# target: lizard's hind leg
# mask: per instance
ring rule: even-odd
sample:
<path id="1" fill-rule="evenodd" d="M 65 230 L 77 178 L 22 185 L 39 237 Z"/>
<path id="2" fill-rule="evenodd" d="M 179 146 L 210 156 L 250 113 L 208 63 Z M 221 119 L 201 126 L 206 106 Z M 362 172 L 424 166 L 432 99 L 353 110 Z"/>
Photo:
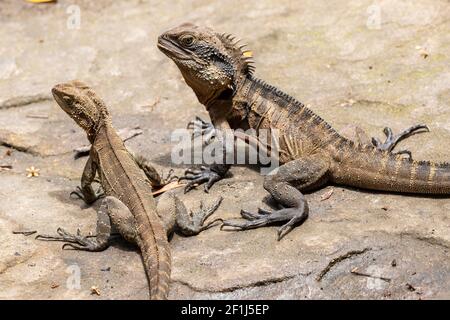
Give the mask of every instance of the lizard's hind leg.
<path id="1" fill-rule="evenodd" d="M 130 152 L 135 162 L 144 173 L 151 183 L 153 189 L 155 190 L 161 188 L 169 183 L 178 179 L 178 177 L 173 174 L 173 169 L 169 170 L 168 174 L 164 177 L 162 174 L 160 175 L 150 162 L 144 157 L 140 155 L 136 155 Z"/>
<path id="2" fill-rule="evenodd" d="M 205 230 L 215 225 L 215 223 L 220 219 L 217 219 L 205 224 L 206 219 L 216 211 L 224 198 L 220 197 L 210 206 L 206 207 L 202 201 L 199 210 L 194 212 L 188 211 L 182 201 L 177 196 L 170 192 L 166 192 L 158 200 L 157 211 L 169 235 L 175 230 L 175 226 L 184 236 L 191 236 L 196 235 Z"/>
<path id="3" fill-rule="evenodd" d="M 36 239 L 41 240 L 67 242 L 63 245 L 63 249 L 67 246 L 77 250 L 92 251 L 103 251 L 109 246 L 111 233 L 111 222 L 127 240 L 134 242 L 136 238 L 136 232 L 134 218 L 129 210 L 121 201 L 116 198 L 110 196 L 103 199 L 102 203 L 97 213 L 97 228 L 95 236 L 83 236 L 78 229 L 77 234 L 72 234 L 59 227 L 57 231 L 59 236 L 43 235 L 36 236 Z"/>
<path id="4" fill-rule="evenodd" d="M 341 134 L 350 139 L 361 144 L 371 145 L 375 146 L 378 150 L 391 152 L 395 154 L 405 154 L 408 158 L 412 159 L 411 152 L 407 150 L 393 151 L 399 142 L 415 134 L 429 132 L 429 128 L 425 125 L 420 124 L 420 125 L 411 126 L 397 135 L 394 135 L 392 129 L 386 126 L 383 131 L 386 136 L 385 142 L 381 142 L 378 138 L 373 137 L 370 139 L 366 132 L 358 126 L 353 126 L 351 125 L 347 126 L 341 130 Z"/>
<path id="5" fill-rule="evenodd" d="M 192 210 L 188 215 L 187 211 L 179 213 L 177 221 L 177 225 L 179 229 L 184 235 L 189 236 L 196 235 L 205 230 L 206 230 L 215 225 L 218 220 L 217 219 L 205 224 L 206 219 L 210 216 L 217 210 L 221 203 L 223 199 L 222 197 L 218 197 L 211 206 L 205 207 L 203 201 L 201 201 L 199 210 L 194 212 Z"/>
<path id="6" fill-rule="evenodd" d="M 241 221 L 237 221 L 227 220 L 223 222 L 222 228 L 228 226 L 242 230 L 258 228 L 276 223 L 287 222 L 278 229 L 278 241 L 292 230 L 295 225 L 304 221 L 308 216 L 309 210 L 308 205 L 304 196 L 298 189 L 313 189 L 326 183 L 328 176 L 329 162 L 325 160 L 321 155 L 314 155 L 309 157 L 291 161 L 278 168 L 278 172 L 273 175 L 269 175 L 265 178 L 264 187 L 282 208 L 272 212 L 259 208 L 257 213 L 241 210 L 241 216 L 247 220 Z"/>
<path id="7" fill-rule="evenodd" d="M 386 136 L 385 142 L 383 144 L 378 138 L 372 138 L 372 144 L 380 150 L 385 150 L 391 152 L 400 141 L 405 139 L 415 134 L 429 132 L 429 128 L 425 125 L 418 125 L 412 126 L 403 131 L 396 135 L 394 135 L 391 128 L 385 127 L 383 131 Z M 407 150 L 402 150 L 395 153 L 400 154 L 407 154 L 411 159 L 411 152 Z"/>

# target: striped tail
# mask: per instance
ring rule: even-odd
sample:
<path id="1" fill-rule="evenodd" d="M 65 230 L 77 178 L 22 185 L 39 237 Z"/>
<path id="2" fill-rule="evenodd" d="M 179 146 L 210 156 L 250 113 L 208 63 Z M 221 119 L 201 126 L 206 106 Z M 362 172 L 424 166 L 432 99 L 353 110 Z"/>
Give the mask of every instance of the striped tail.
<path id="1" fill-rule="evenodd" d="M 348 152 L 341 154 L 339 158 L 341 163 L 333 173 L 333 180 L 337 183 L 363 188 L 384 191 L 426 194 L 450 194 L 450 165 L 447 163 L 436 163 L 428 161 L 415 161 L 408 159 L 401 155 L 397 155 L 384 151 L 380 151 L 371 146 L 364 146 L 358 145 L 348 142 Z"/>
<path id="2" fill-rule="evenodd" d="M 141 244 L 139 245 L 142 253 L 145 269 L 149 280 L 150 294 L 150 300 L 163 300 L 167 299 L 169 291 L 171 268 L 171 257 L 169 244 L 164 232 L 161 234 L 146 232 L 141 237 Z"/>

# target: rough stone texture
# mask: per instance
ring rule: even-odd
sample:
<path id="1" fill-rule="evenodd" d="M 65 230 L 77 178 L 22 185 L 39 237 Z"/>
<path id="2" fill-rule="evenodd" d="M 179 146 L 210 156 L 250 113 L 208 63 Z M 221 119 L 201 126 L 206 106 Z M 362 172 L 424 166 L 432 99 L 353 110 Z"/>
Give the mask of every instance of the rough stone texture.
<path id="1" fill-rule="evenodd" d="M 34 5 L 15 0 L 2 0 L 0 6 L 0 165 L 12 165 L 13 169 L 0 171 L 0 298 L 15 299 L 75 299 L 148 298 L 147 283 L 139 254 L 134 247 L 120 240 L 102 253 L 60 251 L 60 243 L 34 241 L 34 236 L 13 235 L 12 230 L 36 230 L 42 233 L 53 233 L 59 225 L 74 232 L 78 227 L 85 233 L 95 230 L 95 210 L 68 196 L 78 183 L 86 159 L 74 160 L 72 149 L 86 143 L 86 137 L 50 98 L 49 90 L 56 83 L 76 78 L 91 84 L 109 104 L 116 128 L 140 126 L 145 132 L 127 143 L 130 148 L 150 158 L 159 169 L 170 169 L 171 130 L 181 128 L 196 115 L 206 118 L 206 113 L 191 91 L 182 81 L 178 69 L 156 47 L 156 38 L 163 30 L 185 21 L 209 25 L 219 31 L 233 33 L 245 39 L 254 52 L 258 76 L 299 98 L 339 130 L 355 123 L 377 137 L 387 124 L 397 131 L 415 123 L 428 123 L 432 132 L 414 136 L 399 147 L 411 149 L 415 158 L 442 161 L 449 159 L 450 124 L 450 3 L 446 1 L 303 1 L 211 2 L 204 0 L 186 1 L 179 5 L 166 1 L 76 1 L 81 10 L 81 25 L 79 30 L 67 29 L 68 8 L 72 1 L 60 1 L 52 5 Z M 311 209 L 310 218 L 281 241 L 276 241 L 276 227 L 242 232 L 226 232 L 213 228 L 192 239 L 174 235 L 171 241 L 173 254 L 171 299 L 199 298 L 282 299 L 339 298 L 413 299 L 450 298 L 450 218 L 450 199 L 397 195 L 334 187 L 328 187 L 307 196 Z M 211 190 L 211 196 L 224 195 L 225 201 L 215 216 L 225 218 L 239 217 L 240 208 L 255 210 L 267 194 L 262 187 L 262 178 L 254 168 L 234 167 L 230 178 L 220 182 Z M 200 189 L 182 196 L 190 208 L 197 208 L 200 200 L 208 198 Z M 81 272 L 80 289 L 69 289 L 75 265 Z M 40 169 L 40 177 L 26 178 L 26 171 L 31 165 Z M 90 286 L 98 286 L 101 296 L 91 295 Z M 328 200 L 320 200 L 331 188 L 335 191 Z M 330 264 L 329 271 L 317 282 L 317 276 Z M 176 174 L 182 174 L 183 166 L 176 166 Z"/>

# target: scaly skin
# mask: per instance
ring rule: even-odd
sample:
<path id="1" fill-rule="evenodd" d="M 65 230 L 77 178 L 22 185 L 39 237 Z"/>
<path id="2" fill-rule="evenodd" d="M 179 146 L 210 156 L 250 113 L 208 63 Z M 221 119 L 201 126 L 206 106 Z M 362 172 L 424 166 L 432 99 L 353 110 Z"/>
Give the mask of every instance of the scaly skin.
<path id="1" fill-rule="evenodd" d="M 250 221 L 236 223 L 228 220 L 223 225 L 246 229 L 259 227 L 275 222 L 289 221 L 279 229 L 279 239 L 292 229 L 294 225 L 306 219 L 308 212 L 308 206 L 301 191 L 316 189 L 328 183 L 332 183 L 362 188 L 386 191 L 428 194 L 450 194 L 450 167 L 447 163 L 440 164 L 409 159 L 391 152 L 397 141 L 421 130 L 427 126 L 416 126 L 395 137 L 390 136 L 384 145 L 374 139 L 376 146 L 358 143 L 347 139 L 338 134 L 330 125 L 294 98 L 254 76 L 249 52 L 243 50 L 231 36 L 217 33 L 210 29 L 189 24 L 183 24 L 162 34 L 158 40 L 158 48 L 176 63 L 188 85 L 193 89 L 199 100 L 207 109 L 215 128 L 220 130 L 233 129 L 278 129 L 279 137 L 279 158 L 281 165 L 276 174 L 266 176 L 264 187 L 283 208 L 274 212 L 270 212 L 260 209 L 258 213 L 241 212 L 242 216 Z M 196 171 L 188 177 L 195 184 L 219 179 L 206 172 Z M 224 165 L 216 165 L 221 170 L 210 169 L 222 177 L 229 167 Z"/>
<path id="2" fill-rule="evenodd" d="M 62 247 L 67 245 L 79 250 L 96 251 L 104 250 L 108 247 L 112 224 L 126 240 L 136 243 L 141 251 L 145 268 L 149 281 L 151 299 L 166 299 L 169 291 L 171 264 L 171 257 L 167 234 L 172 232 L 177 225 L 185 235 L 195 235 L 212 225 L 202 226 L 206 218 L 216 210 L 221 200 L 217 201 L 213 207 L 206 209 L 191 217 L 180 200 L 170 193 L 163 195 L 157 205 L 151 194 L 152 184 L 138 166 L 134 157 L 129 153 L 112 125 L 108 111 L 104 103 L 93 90 L 79 80 L 57 85 L 52 90 L 53 95 L 59 106 L 85 130 L 91 144 L 90 155 L 85 167 L 81 181 L 82 198 L 90 204 L 98 198 L 91 185 L 97 173 L 105 196 L 98 212 L 97 235 L 94 239 L 68 233 L 62 229 L 58 229 L 59 236 L 39 235 L 41 239 L 69 242 Z M 157 173 L 142 157 L 139 161 L 145 163 L 145 167 Z"/>

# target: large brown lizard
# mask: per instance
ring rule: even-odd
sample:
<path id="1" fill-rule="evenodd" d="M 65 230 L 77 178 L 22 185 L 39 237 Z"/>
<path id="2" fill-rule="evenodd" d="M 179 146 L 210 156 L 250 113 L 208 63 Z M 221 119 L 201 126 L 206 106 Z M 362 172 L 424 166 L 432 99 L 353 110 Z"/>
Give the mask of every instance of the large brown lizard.
<path id="1" fill-rule="evenodd" d="M 388 138 L 385 144 L 374 142 L 377 146 L 355 142 L 340 135 L 329 124 L 291 96 L 255 77 L 250 54 L 229 35 L 217 33 L 211 29 L 186 23 L 165 32 L 158 39 L 158 48 L 175 62 L 186 82 L 194 91 L 198 99 L 207 109 L 214 126 L 217 130 L 238 129 L 270 130 L 277 129 L 279 136 L 279 160 L 281 164 L 276 173 L 265 177 L 264 187 L 282 208 L 272 212 L 261 209 L 256 213 L 241 210 L 241 216 L 246 219 L 239 222 L 225 221 L 223 225 L 244 229 L 255 228 L 278 222 L 287 222 L 277 231 L 279 239 L 291 230 L 297 224 L 305 220 L 309 211 L 307 203 L 302 192 L 316 189 L 328 183 L 385 191 L 413 193 L 442 194 L 450 194 L 450 166 L 445 163 L 440 164 L 426 161 L 414 161 L 410 158 L 390 152 L 398 141 L 427 127 L 422 125 L 411 127 L 395 137 L 391 131 L 387 130 Z M 191 180 L 186 190 L 195 185 L 206 182 L 205 191 L 224 176 L 230 165 L 215 164 L 200 170 L 191 170 L 186 177 Z"/>
<path id="2" fill-rule="evenodd" d="M 136 160 L 128 151 L 112 125 L 109 113 L 104 103 L 96 93 L 85 84 L 79 81 L 74 81 L 57 85 L 52 90 L 53 96 L 59 105 L 78 125 L 84 129 L 91 144 L 90 154 L 81 179 L 81 196 L 89 205 L 101 196 L 91 187 L 97 174 L 105 196 L 98 211 L 97 234 L 94 238 L 83 236 L 78 232 L 75 236 L 58 227 L 59 236 L 41 235 L 37 237 L 46 240 L 55 240 L 67 242 L 63 247 L 68 246 L 78 250 L 99 251 L 106 249 L 109 245 L 111 227 L 115 227 L 126 240 L 136 243 L 141 250 L 145 268 L 149 281 L 151 299 L 164 299 L 168 296 L 171 267 L 171 257 L 167 234 L 172 232 L 176 226 L 184 235 L 194 235 L 210 227 L 212 223 L 204 225 L 205 220 L 220 206 L 221 198 L 210 208 L 205 208 L 201 204 L 201 210 L 191 216 L 178 198 L 169 192 L 160 197 L 157 205 L 151 193 L 152 183 L 137 165 Z M 154 172 L 146 173 L 152 178 L 159 177 L 148 163 L 143 161 Z"/>

